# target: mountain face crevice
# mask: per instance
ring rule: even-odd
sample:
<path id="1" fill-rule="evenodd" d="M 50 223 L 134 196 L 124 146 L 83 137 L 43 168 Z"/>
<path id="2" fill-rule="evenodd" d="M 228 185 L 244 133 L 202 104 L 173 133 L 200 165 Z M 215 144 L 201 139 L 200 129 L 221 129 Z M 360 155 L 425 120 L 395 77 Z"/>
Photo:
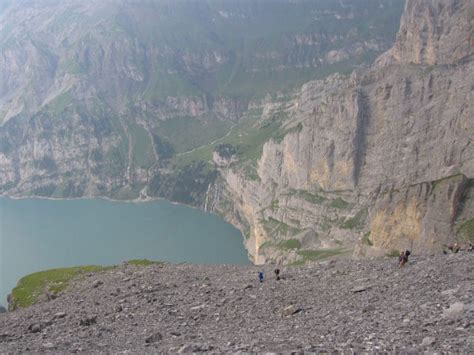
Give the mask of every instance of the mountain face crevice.
<path id="1" fill-rule="evenodd" d="M 353 145 L 354 145 L 354 155 L 353 159 L 354 163 L 353 175 L 354 187 L 358 185 L 359 178 L 365 159 L 367 147 L 366 136 L 367 138 L 367 131 L 369 123 L 368 121 L 370 117 L 370 107 L 366 92 L 360 91 L 357 94 L 357 121 Z"/>

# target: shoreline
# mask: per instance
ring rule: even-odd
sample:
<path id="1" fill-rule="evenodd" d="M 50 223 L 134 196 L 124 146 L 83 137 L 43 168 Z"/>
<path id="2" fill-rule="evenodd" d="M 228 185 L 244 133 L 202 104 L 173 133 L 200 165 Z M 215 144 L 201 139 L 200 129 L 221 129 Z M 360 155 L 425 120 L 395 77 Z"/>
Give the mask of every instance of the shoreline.
<path id="1" fill-rule="evenodd" d="M 241 230 L 226 220 L 220 215 L 211 211 L 208 211 L 198 207 L 175 201 L 171 201 L 161 197 L 152 197 L 148 196 L 145 198 L 127 199 L 115 199 L 110 197 L 104 196 L 97 196 L 69 197 L 65 198 L 61 197 L 30 196 L 19 196 L 13 195 L 0 194 L 0 198 L 4 198 L 14 200 L 20 200 L 33 199 L 40 200 L 63 201 L 86 200 L 101 200 L 110 202 L 127 203 L 131 203 L 135 204 L 155 202 L 163 201 L 174 205 L 181 206 L 198 210 L 202 212 L 211 214 L 219 217 L 227 223 L 228 223 L 238 230 L 242 234 L 242 238 L 244 238 L 244 235 Z"/>

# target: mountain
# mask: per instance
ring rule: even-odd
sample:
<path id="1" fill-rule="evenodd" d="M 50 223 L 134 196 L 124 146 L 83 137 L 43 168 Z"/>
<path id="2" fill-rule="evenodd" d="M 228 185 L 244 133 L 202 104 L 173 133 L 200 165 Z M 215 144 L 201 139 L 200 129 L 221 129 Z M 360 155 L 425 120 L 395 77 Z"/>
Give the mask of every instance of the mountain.
<path id="1" fill-rule="evenodd" d="M 349 73 L 354 67 L 367 64 L 393 42 L 402 5 L 402 0 L 319 1 L 219 1 L 141 1 L 15 0 L 3 2 L 0 10 L 0 193 L 18 196 L 29 195 L 59 197 L 103 196 L 132 200 L 140 195 L 157 196 L 194 205 L 203 205 L 208 185 L 216 176 L 215 169 L 208 163 L 212 155 L 211 142 L 231 133 L 230 129 L 238 124 L 249 126 L 255 115 L 272 96 L 286 97 L 305 82 L 335 72 Z M 210 148 L 205 156 L 180 155 L 207 144 Z"/>
<path id="2" fill-rule="evenodd" d="M 218 202 L 213 203 L 218 211 L 246 232 L 246 245 L 255 262 L 303 263 L 321 256 L 353 252 L 357 256 L 392 254 L 406 248 L 420 254 L 440 251 L 444 245 L 456 241 L 468 243 L 474 241 L 474 122 L 473 118 L 474 88 L 474 4 L 470 1 L 410 1 L 406 3 L 395 45 L 378 58 L 369 70 L 355 70 L 349 78 L 334 75 L 322 81 L 313 81 L 304 85 L 297 96 L 283 107 L 287 118 L 281 129 L 285 132 L 280 138 L 267 140 L 253 176 L 248 174 L 236 158 L 217 155 L 221 177 L 215 188 Z"/>
<path id="3" fill-rule="evenodd" d="M 242 230 L 250 256 L 255 263 L 272 262 L 300 264 L 323 256 L 345 254 L 360 256 L 391 254 L 405 247 L 417 253 L 434 253 L 450 242 L 474 242 L 474 164 L 472 104 L 473 89 L 474 7 L 471 0 L 419 0 L 398 1 L 199 1 L 85 1 L 16 1 L 5 2 L 0 9 L 0 118 L 0 194 L 12 196 L 77 197 L 105 196 L 120 199 L 162 197 L 218 213 Z"/>

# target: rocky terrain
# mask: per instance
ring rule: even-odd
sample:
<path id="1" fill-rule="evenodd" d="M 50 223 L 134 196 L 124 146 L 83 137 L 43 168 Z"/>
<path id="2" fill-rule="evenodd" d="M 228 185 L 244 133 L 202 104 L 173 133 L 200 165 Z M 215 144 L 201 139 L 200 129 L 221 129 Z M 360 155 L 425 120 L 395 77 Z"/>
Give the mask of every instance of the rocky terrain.
<path id="1" fill-rule="evenodd" d="M 466 353 L 474 350 L 474 253 L 461 252 L 454 254 L 425 257 L 413 256 L 405 268 L 399 269 L 396 258 L 379 258 L 360 261 L 336 260 L 322 262 L 299 268 L 289 267 L 282 268 L 280 282 L 274 278 L 272 266 L 257 267 L 177 265 L 163 264 L 145 266 L 122 265 L 112 270 L 85 275 L 53 300 L 0 315 L 0 353 L 51 352 L 59 353 L 70 352 L 88 353 L 105 352 L 120 353 L 195 352 L 276 351 L 281 352 L 376 351 L 419 352 L 423 351 Z M 266 280 L 260 284 L 257 277 L 258 270 L 265 270 Z"/>
<path id="2" fill-rule="evenodd" d="M 284 133 L 266 142 L 251 175 L 242 163 L 219 164 L 221 178 L 217 183 L 216 210 L 243 230 L 246 237 L 246 246 L 256 263 L 268 261 L 304 262 L 308 254 L 320 249 L 330 249 L 335 253 L 353 250 L 356 256 L 382 255 L 393 250 L 408 248 L 420 253 L 438 251 L 447 243 L 455 241 L 474 242 L 474 149 L 473 145 L 474 131 L 473 109 L 474 91 L 474 3 L 470 1 L 409 1 L 406 5 L 396 42 L 392 48 L 380 57 L 370 69 L 354 71 L 349 78 L 338 75 L 304 84 L 299 94 L 281 107 L 288 117 L 281 129 Z"/>

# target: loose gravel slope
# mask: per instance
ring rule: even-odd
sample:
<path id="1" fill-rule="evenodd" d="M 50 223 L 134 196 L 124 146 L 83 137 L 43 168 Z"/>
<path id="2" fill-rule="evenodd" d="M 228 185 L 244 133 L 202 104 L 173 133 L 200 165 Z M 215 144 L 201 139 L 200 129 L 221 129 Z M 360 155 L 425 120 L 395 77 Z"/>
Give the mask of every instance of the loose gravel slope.
<path id="1" fill-rule="evenodd" d="M 460 253 L 445 256 L 413 257 L 405 268 L 399 270 L 395 258 L 385 258 L 359 261 L 343 260 L 322 262 L 307 267 L 282 269 L 282 280 L 276 281 L 271 266 L 264 266 L 266 278 L 262 284 L 258 282 L 258 267 L 175 265 L 171 264 L 140 266 L 124 264 L 112 270 L 91 274 L 76 282 L 56 299 L 27 308 L 0 315 L 0 353 L 49 352 L 120 353 L 168 352 L 303 351 L 320 352 L 338 350 L 373 351 L 439 351 L 474 352 L 474 306 L 473 283 L 474 253 Z"/>

